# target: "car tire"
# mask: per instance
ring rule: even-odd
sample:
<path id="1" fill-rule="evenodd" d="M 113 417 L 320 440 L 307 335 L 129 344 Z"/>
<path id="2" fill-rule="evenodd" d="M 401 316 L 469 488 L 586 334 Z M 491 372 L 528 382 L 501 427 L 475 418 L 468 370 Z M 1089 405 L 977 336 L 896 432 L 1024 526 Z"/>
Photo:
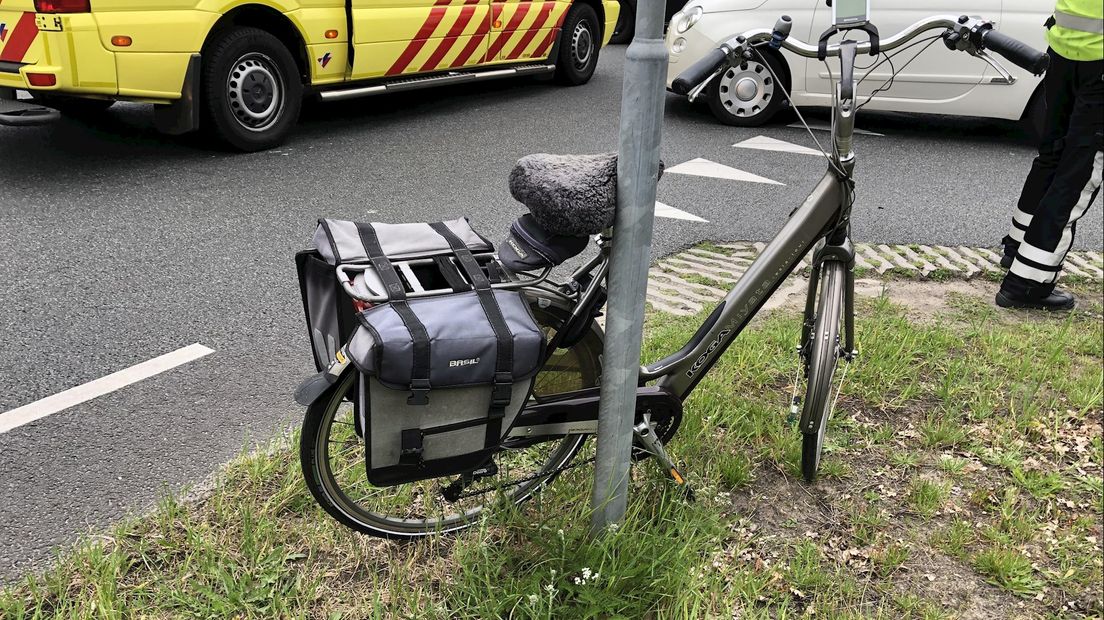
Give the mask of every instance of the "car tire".
<path id="1" fill-rule="evenodd" d="M 558 82 L 567 85 L 580 85 L 589 81 L 595 70 L 601 45 L 601 31 L 598 18 L 593 8 L 577 1 L 568 11 L 562 27 L 558 48 L 555 77 Z"/>
<path id="2" fill-rule="evenodd" d="M 91 99 L 61 95 L 51 93 L 31 92 L 32 99 L 38 104 L 58 110 L 64 115 L 76 118 L 92 118 L 105 112 L 116 102 L 112 100 Z"/>
<path id="3" fill-rule="evenodd" d="M 242 27 L 225 31 L 215 36 L 205 48 L 201 85 L 202 126 L 213 140 L 233 149 L 250 152 L 271 148 L 283 143 L 298 117 L 302 104 L 303 86 L 296 62 L 287 47 L 270 33 L 256 28 Z"/>
<path id="4" fill-rule="evenodd" d="M 706 98 L 713 115 L 723 123 L 735 126 L 760 126 L 770 121 L 787 102 L 782 86 L 789 91 L 789 76 L 784 60 L 776 54 L 766 50 L 761 57 L 766 63 L 756 60 L 750 60 L 737 67 L 732 67 L 711 81 Z M 781 85 L 777 83 L 775 76 L 782 81 Z"/>
<path id="5" fill-rule="evenodd" d="M 619 16 L 610 39 L 610 44 L 625 44 L 630 43 L 634 35 L 635 27 L 635 4 L 626 0 L 621 0 Z"/>

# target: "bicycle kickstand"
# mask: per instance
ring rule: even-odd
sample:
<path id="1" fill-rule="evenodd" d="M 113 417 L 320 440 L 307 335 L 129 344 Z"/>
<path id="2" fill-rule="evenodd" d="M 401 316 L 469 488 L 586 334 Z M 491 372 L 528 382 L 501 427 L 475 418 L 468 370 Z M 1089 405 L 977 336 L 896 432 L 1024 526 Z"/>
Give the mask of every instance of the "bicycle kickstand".
<path id="1" fill-rule="evenodd" d="M 694 494 L 692 489 L 677 467 L 670 458 L 663 447 L 662 442 L 656 435 L 650 421 L 650 416 L 645 415 L 642 422 L 634 426 L 633 431 L 636 439 L 642 447 L 653 455 L 660 463 L 666 472 L 685 494 L 689 501 L 694 501 Z"/>

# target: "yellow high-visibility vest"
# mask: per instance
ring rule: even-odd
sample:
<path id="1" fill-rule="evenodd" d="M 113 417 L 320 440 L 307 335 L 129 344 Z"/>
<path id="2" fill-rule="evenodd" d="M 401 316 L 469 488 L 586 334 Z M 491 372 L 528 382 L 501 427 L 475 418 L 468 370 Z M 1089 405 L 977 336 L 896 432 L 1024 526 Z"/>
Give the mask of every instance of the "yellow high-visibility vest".
<path id="1" fill-rule="evenodd" d="M 1088 61 L 1104 59 L 1104 4 L 1099 0 L 1058 0 L 1054 15 L 1054 24 L 1048 32 L 1048 43 L 1055 52 L 1070 60 Z"/>

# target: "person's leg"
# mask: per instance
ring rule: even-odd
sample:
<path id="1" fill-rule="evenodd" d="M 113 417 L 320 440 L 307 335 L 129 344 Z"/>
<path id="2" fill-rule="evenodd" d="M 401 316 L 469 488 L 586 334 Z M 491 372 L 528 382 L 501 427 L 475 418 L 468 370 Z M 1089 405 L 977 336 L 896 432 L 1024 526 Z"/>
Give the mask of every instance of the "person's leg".
<path id="1" fill-rule="evenodd" d="M 1038 301 L 1051 295 L 1066 255 L 1072 246 L 1076 221 L 1083 216 L 1099 193 L 1104 169 L 1104 79 L 1101 74 L 1104 69 L 1104 61 L 1076 63 L 1077 95 L 1064 146 L 1051 183 L 1039 202 L 1037 210 L 1024 234 L 1015 259 L 1001 287 L 1005 300 Z"/>
<path id="2" fill-rule="evenodd" d="M 1040 201 L 1052 182 L 1062 153 L 1063 140 L 1068 130 L 1075 99 L 1074 63 L 1049 50 L 1052 62 L 1043 80 L 1044 98 L 1047 108 L 1038 148 L 1038 155 L 1034 160 L 1026 179 L 1013 215 L 1012 223 L 1008 233 L 1002 240 L 1007 259 L 1001 262 L 1007 268 L 1018 247 L 1036 212 Z"/>

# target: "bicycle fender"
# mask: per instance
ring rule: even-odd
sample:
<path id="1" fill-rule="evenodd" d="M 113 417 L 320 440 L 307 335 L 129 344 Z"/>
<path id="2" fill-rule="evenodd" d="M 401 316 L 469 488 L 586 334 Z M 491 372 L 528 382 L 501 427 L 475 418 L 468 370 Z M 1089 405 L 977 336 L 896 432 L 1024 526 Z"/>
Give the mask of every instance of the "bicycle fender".
<path id="1" fill-rule="evenodd" d="M 308 407 L 335 385 L 343 373 L 351 364 L 351 358 L 347 355 L 344 346 L 337 354 L 326 370 L 305 379 L 296 390 L 294 396 L 296 402 L 303 406 Z"/>

